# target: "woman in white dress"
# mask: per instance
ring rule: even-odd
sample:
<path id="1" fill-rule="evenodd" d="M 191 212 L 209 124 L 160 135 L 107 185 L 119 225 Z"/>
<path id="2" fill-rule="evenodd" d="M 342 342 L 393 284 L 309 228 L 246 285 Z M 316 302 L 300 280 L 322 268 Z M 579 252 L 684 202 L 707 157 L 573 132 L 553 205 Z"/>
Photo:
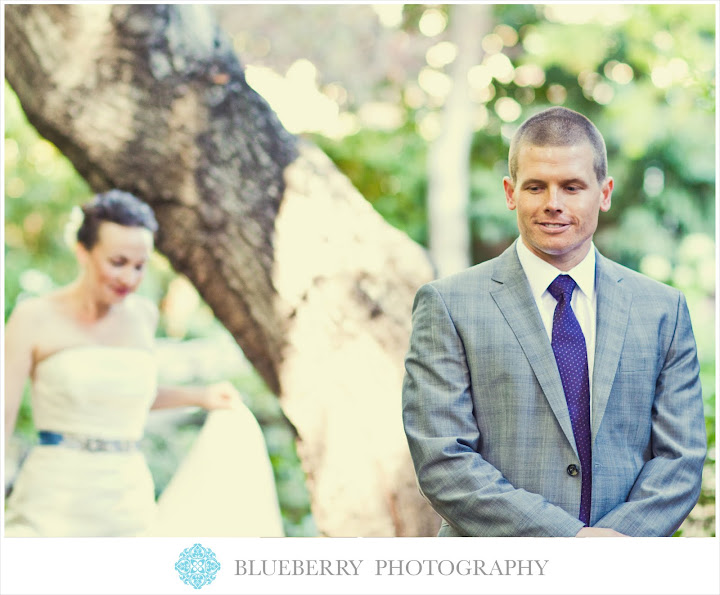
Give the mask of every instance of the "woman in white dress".
<path id="1" fill-rule="evenodd" d="M 153 345 L 158 316 L 156 305 L 134 293 L 142 279 L 153 248 L 153 236 L 158 227 L 151 209 L 129 193 L 114 190 L 98 195 L 83 208 L 84 219 L 78 231 L 77 257 L 82 269 L 75 281 L 46 295 L 18 303 L 5 328 L 5 447 L 14 429 L 25 383 L 29 378 L 32 385 L 31 405 L 39 440 L 23 464 L 5 509 L 5 536 L 128 536 L 181 534 L 184 526 L 211 536 L 221 525 L 226 534 L 281 535 L 282 531 L 269 461 L 257 424 L 229 382 L 193 387 L 157 386 Z M 216 434 L 223 431 L 235 437 L 221 447 L 253 449 L 234 455 L 248 458 L 254 482 L 269 504 L 264 505 L 263 520 L 248 531 L 236 512 L 242 505 L 237 494 L 225 493 L 238 488 L 221 475 L 208 476 L 208 459 L 222 455 L 199 444 L 200 455 L 190 453 L 193 467 L 182 470 L 186 489 L 171 482 L 168 510 L 163 514 L 155 503 L 153 483 L 142 453 L 138 449 L 149 409 L 197 405 L 218 412 L 209 414 Z M 189 492 L 196 491 L 201 480 L 206 495 L 223 491 L 223 496 L 234 500 L 223 525 L 182 524 L 181 519 L 195 516 Z M 213 415 L 228 415 L 227 419 L 212 419 Z"/>

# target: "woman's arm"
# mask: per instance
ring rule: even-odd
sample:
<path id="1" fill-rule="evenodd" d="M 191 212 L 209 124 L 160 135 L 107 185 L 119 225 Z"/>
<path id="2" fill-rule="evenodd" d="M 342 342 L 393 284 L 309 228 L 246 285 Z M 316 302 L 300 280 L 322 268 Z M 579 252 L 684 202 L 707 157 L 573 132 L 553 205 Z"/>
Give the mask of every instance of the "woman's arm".
<path id="1" fill-rule="evenodd" d="M 37 327 L 34 323 L 34 308 L 32 303 L 23 302 L 18 304 L 5 325 L 4 384 L 4 433 L 4 437 L 6 449 L 14 431 L 25 385 L 31 371 L 33 360 L 33 329 Z"/>
<path id="2" fill-rule="evenodd" d="M 151 408 L 158 409 L 192 406 L 202 407 L 209 410 L 216 409 L 228 409 L 232 408 L 241 402 L 241 397 L 233 385 L 228 382 L 221 382 L 203 386 L 158 386 L 157 396 Z"/>
<path id="3" fill-rule="evenodd" d="M 233 385 L 227 381 L 203 386 L 158 386 L 157 395 L 151 409 L 162 409 L 193 406 L 200 407 L 210 410 L 215 409 L 229 409 L 241 402 L 241 397 Z M 159 313 L 156 305 L 146 298 L 136 296 L 138 304 L 148 325 L 151 336 L 155 335 L 159 318 Z"/>

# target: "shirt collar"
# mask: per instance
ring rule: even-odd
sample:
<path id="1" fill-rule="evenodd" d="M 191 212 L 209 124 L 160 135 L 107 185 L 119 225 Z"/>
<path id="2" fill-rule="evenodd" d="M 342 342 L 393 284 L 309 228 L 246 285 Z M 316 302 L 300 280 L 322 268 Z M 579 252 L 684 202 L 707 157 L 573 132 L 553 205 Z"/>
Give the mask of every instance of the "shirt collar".
<path id="1" fill-rule="evenodd" d="M 590 299 L 594 298 L 595 284 L 595 267 L 596 261 L 594 244 L 592 243 L 586 257 L 570 271 L 562 271 L 543 260 L 529 250 L 520 237 L 516 243 L 516 249 L 519 260 L 529 282 L 533 296 L 537 302 L 558 274 L 567 274 L 573 278 L 582 292 Z"/>

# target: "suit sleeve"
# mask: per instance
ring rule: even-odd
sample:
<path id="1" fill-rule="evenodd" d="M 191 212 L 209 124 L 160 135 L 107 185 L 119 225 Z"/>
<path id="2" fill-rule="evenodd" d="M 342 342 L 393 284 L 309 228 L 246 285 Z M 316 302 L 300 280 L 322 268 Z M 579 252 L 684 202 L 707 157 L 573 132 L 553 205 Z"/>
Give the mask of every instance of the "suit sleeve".
<path id="1" fill-rule="evenodd" d="M 700 493 L 703 464 L 707 449 L 702 395 L 696 346 L 687 305 L 683 295 L 679 294 L 675 329 L 660 373 L 657 379 L 651 422 L 651 457 L 643 466 L 626 500 L 597 521 L 594 526 L 611 528 L 626 534 L 636 536 L 653 536 L 672 535 L 696 503 Z"/>
<path id="2" fill-rule="evenodd" d="M 405 363 L 406 373 L 403 385 L 403 421 L 421 492 L 436 510 L 461 536 L 573 536 L 584 526 L 582 522 L 538 495 L 512 486 L 496 468 L 486 461 L 478 452 L 481 436 L 474 416 L 470 377 L 464 347 L 441 296 L 432 285 L 425 285 L 418 291 L 413 308 L 413 331 Z"/>

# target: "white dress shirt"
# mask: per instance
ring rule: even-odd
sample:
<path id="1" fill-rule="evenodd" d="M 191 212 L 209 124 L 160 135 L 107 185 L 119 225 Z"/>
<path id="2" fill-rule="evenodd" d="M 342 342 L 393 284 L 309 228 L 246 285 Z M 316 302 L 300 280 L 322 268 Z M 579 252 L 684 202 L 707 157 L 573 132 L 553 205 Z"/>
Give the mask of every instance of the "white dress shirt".
<path id="1" fill-rule="evenodd" d="M 577 285 L 572 295 L 571 306 L 584 335 L 587 351 L 591 398 L 595 346 L 596 324 L 595 257 L 595 249 L 592 243 L 586 257 L 570 271 L 561 271 L 532 253 L 520 238 L 516 244 L 518 257 L 527 278 L 549 339 L 552 340 L 553 315 L 558 302 L 550 293 L 547 288 L 558 275 L 565 274 L 571 276 Z"/>

